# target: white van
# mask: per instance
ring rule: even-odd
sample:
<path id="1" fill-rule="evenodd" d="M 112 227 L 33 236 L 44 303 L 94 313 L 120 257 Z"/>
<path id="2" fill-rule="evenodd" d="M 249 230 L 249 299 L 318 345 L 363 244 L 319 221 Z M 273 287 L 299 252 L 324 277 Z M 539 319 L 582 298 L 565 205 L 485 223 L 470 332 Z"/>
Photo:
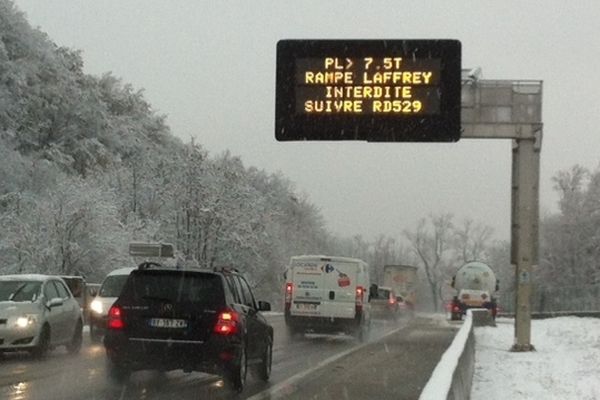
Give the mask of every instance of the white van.
<path id="1" fill-rule="evenodd" d="M 288 330 L 291 334 L 307 332 L 330 333 L 342 332 L 354 335 L 361 341 L 367 340 L 370 327 L 370 309 L 368 292 L 370 284 L 369 267 L 363 260 L 351 258 L 309 255 L 291 257 L 290 263 L 285 274 L 286 283 L 285 288 L 285 319 Z"/>
<path id="2" fill-rule="evenodd" d="M 135 268 L 122 268 L 113 271 L 108 274 L 102 283 L 95 298 L 90 305 L 90 316 L 89 320 L 90 332 L 90 337 L 93 342 L 99 342 L 104 334 L 106 329 L 106 325 L 108 316 L 108 311 L 119 296 L 124 285 L 129 275 Z"/>

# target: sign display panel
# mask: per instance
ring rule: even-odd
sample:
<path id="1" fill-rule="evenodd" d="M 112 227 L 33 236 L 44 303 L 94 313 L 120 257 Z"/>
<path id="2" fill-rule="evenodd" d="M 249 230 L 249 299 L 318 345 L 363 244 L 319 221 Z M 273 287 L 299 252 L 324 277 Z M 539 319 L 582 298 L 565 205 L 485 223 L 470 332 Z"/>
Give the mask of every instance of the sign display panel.
<path id="1" fill-rule="evenodd" d="M 461 51 L 460 42 L 455 40 L 281 40 L 277 47 L 276 130 L 276 138 L 281 141 L 298 140 L 339 140 L 452 142 L 460 139 Z"/>

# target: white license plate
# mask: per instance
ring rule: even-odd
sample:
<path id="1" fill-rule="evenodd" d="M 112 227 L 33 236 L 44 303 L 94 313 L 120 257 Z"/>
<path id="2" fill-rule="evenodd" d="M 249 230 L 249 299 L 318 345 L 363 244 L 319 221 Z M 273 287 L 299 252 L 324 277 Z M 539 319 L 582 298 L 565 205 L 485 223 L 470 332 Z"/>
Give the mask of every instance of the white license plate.
<path id="1" fill-rule="evenodd" d="M 317 304 L 303 303 L 299 303 L 301 304 L 297 304 L 297 309 L 304 310 L 316 310 L 317 308 Z"/>
<path id="2" fill-rule="evenodd" d="M 149 320 L 149 324 L 151 327 L 162 328 L 173 328 L 177 329 L 186 328 L 188 325 L 187 320 L 177 319 L 176 319 L 153 318 Z"/>

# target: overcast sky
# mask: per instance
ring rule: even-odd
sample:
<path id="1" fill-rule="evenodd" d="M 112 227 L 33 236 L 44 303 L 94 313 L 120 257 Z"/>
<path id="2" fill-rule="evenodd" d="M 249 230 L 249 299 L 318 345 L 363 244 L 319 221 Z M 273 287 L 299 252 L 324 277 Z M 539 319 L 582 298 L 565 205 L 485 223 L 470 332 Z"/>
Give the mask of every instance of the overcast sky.
<path id="1" fill-rule="evenodd" d="M 361 38 L 370 39 L 450 38 L 462 41 L 463 68 L 480 66 L 485 79 L 544 80 L 544 137 L 541 166 L 541 213 L 555 210 L 557 198 L 552 189 L 551 177 L 558 171 L 577 163 L 595 170 L 600 162 L 600 107 L 597 94 L 600 89 L 600 8 L 595 1 L 378 1 L 369 2 L 337 1 L 130 1 L 17 0 L 16 5 L 27 14 L 29 22 L 47 33 L 57 44 L 83 50 L 86 71 L 95 75 L 108 71 L 139 88 L 145 88 L 146 97 L 160 113 L 167 114 L 172 133 L 186 140 L 193 137 L 213 154 L 228 149 L 241 156 L 245 163 L 273 172 L 281 170 L 321 209 L 331 230 L 346 235 L 361 233 L 369 238 L 381 233 L 398 237 L 428 213 L 452 212 L 460 220 L 467 217 L 492 225 L 499 239 L 509 239 L 511 146 L 509 141 L 464 140 L 454 144 L 385 144 L 314 142 L 308 143 L 277 143 L 274 138 L 274 103 L 276 42 L 283 38 Z"/>

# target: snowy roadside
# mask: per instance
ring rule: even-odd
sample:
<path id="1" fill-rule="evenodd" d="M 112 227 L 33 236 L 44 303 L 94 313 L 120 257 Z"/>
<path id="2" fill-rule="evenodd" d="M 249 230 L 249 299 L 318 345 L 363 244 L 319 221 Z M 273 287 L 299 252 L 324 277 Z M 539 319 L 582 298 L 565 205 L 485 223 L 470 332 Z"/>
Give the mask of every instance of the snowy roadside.
<path id="1" fill-rule="evenodd" d="M 283 312 L 269 311 L 265 312 L 261 312 L 262 315 L 269 317 L 283 316 L 284 314 Z"/>
<path id="2" fill-rule="evenodd" d="M 517 399 L 590 400 L 600 399 L 600 319 L 571 317 L 561 317 L 550 319 L 532 321 L 532 344 L 536 347 L 536 352 L 516 353 L 508 351 L 513 343 L 514 331 L 514 321 L 510 319 L 498 319 L 498 327 L 480 327 L 475 329 L 476 345 L 476 357 L 471 400 Z"/>

